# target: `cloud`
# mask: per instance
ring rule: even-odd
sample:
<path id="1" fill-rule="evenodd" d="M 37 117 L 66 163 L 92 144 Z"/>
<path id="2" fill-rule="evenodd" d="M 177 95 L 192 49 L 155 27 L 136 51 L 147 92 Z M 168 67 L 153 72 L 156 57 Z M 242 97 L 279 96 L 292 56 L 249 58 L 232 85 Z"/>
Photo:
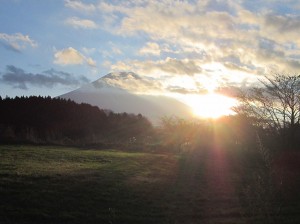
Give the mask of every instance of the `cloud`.
<path id="1" fill-rule="evenodd" d="M 111 69 L 115 71 L 134 71 L 139 74 L 156 73 L 156 72 L 161 73 L 172 75 L 186 75 L 193 76 L 193 75 L 201 73 L 202 71 L 201 67 L 197 64 L 201 61 L 186 58 L 184 59 L 179 59 L 167 57 L 166 59 L 154 61 L 152 60 L 141 61 L 137 60 L 131 60 L 126 63 L 127 62 L 124 62 L 120 61 L 112 65 L 111 64 Z"/>
<path id="2" fill-rule="evenodd" d="M 2 75 L 0 79 L 3 82 L 12 86 L 16 88 L 27 90 L 29 84 L 34 86 L 51 88 L 59 84 L 67 86 L 73 86 L 71 87 L 77 86 L 81 84 L 86 83 L 90 80 L 82 76 L 78 77 L 78 78 L 71 74 L 65 72 L 59 71 L 52 69 L 39 73 L 35 74 L 26 72 L 22 69 L 11 65 L 7 65 L 6 70 Z"/>
<path id="3" fill-rule="evenodd" d="M 70 18 L 69 18 L 65 20 L 65 24 L 68 25 L 72 26 L 74 28 L 79 29 L 77 28 L 90 29 L 97 29 L 98 27 L 96 23 L 94 21 L 86 19 L 81 19 L 77 17 L 72 17 Z"/>
<path id="4" fill-rule="evenodd" d="M 75 49 L 71 47 L 69 47 L 69 48 L 61 50 L 62 51 L 57 51 L 54 56 L 55 58 L 55 59 L 54 63 L 64 65 L 81 64 L 83 64 L 84 60 L 84 56 Z"/>
<path id="5" fill-rule="evenodd" d="M 131 91 L 144 90 L 145 92 L 176 93 L 188 93 L 202 92 L 204 86 L 197 86 L 197 83 L 195 77 L 203 75 L 201 67 L 198 66 L 198 61 L 195 60 L 167 58 L 168 59 L 155 61 L 149 60 L 145 61 L 133 60 L 129 60 L 126 62 L 120 61 L 114 64 L 106 62 L 107 66 L 110 66 L 111 70 L 117 72 L 128 71 L 132 71 L 140 75 L 144 81 L 146 80 L 148 81 L 143 83 L 139 80 L 135 80 L 135 82 L 131 82 L 132 86 L 128 83 L 122 86 L 123 87 Z M 122 85 L 121 81 L 118 80 L 120 86 Z"/>
<path id="6" fill-rule="evenodd" d="M 92 4 L 85 4 L 80 1 L 76 0 L 65 0 L 65 6 L 74 10 L 76 10 L 82 12 L 91 13 L 95 11 L 96 10 L 96 6 Z"/>
<path id="7" fill-rule="evenodd" d="M 89 48 L 83 47 L 82 50 L 85 54 L 89 55 L 94 53 L 95 51 L 96 53 L 96 48 Z"/>
<path id="8" fill-rule="evenodd" d="M 85 58 L 86 63 L 90 66 L 92 67 L 96 67 L 96 63 L 93 59 L 89 57 L 90 58 Z"/>
<path id="9" fill-rule="evenodd" d="M 57 51 L 54 55 L 54 62 L 55 64 L 66 65 L 70 65 L 83 64 L 85 63 L 92 67 L 96 67 L 96 63 L 92 58 L 88 57 L 85 56 L 75 49 L 71 47 L 68 48 L 60 50 L 62 51 Z"/>
<path id="10" fill-rule="evenodd" d="M 194 75 L 198 73 L 201 73 L 202 69 L 197 64 L 194 60 L 187 59 L 177 60 L 179 59 L 170 58 L 166 58 L 166 60 L 162 61 L 160 61 L 156 64 L 158 68 L 159 68 L 164 71 L 169 73 L 183 75 Z"/>
<path id="11" fill-rule="evenodd" d="M 207 90 L 203 89 L 201 89 L 197 90 L 184 88 L 180 86 L 170 86 L 166 89 L 169 91 L 174 93 L 185 94 L 204 94 L 208 92 Z"/>
<path id="12" fill-rule="evenodd" d="M 290 17 L 279 15 L 277 15 L 269 14 L 265 16 L 265 26 L 280 32 L 294 32 L 295 30 L 300 28 L 300 18 L 299 16 L 295 17 Z"/>
<path id="13" fill-rule="evenodd" d="M 95 87 L 100 87 L 105 86 L 105 84 L 130 91 L 132 92 L 141 93 L 148 93 L 161 92 L 163 88 L 163 87 L 159 79 L 155 79 L 150 77 L 140 76 L 132 72 L 113 72 L 103 77 L 100 81 L 101 82 L 94 83 Z"/>
<path id="14" fill-rule="evenodd" d="M 166 84 L 172 77 L 187 76 L 196 78 L 205 76 L 213 82 L 220 84 L 235 84 L 248 80 L 251 84 L 258 77 L 275 71 L 280 72 L 285 71 L 300 72 L 300 28 L 299 3 L 294 0 L 288 0 L 283 9 L 281 1 L 262 1 L 254 0 L 250 7 L 247 1 L 236 1 L 232 0 L 176 1 L 165 0 L 157 1 L 132 0 L 126 1 L 116 1 L 102 0 L 95 4 L 85 4 L 79 1 L 65 1 L 66 6 L 84 12 L 94 12 L 98 27 L 114 36 L 118 40 L 117 36 L 125 40 L 131 39 L 136 40 L 147 40 L 143 47 L 139 49 L 132 47 L 125 46 L 120 49 L 116 43 L 109 43 L 111 50 L 107 48 L 101 52 L 105 59 L 104 66 L 108 67 L 113 71 L 132 71 L 147 77 L 154 77 L 163 79 Z M 184 92 L 181 85 L 175 84 L 168 89 L 174 92 Z M 122 53 L 128 55 L 128 59 L 118 60 L 117 55 Z M 82 59 L 81 63 L 87 63 L 87 59 Z M 139 58 L 137 56 L 148 56 L 146 61 L 144 57 Z M 156 60 L 154 56 L 159 56 L 160 60 Z M 136 59 L 129 59 L 132 54 Z M 132 48 L 136 52 L 129 52 Z"/>
<path id="15" fill-rule="evenodd" d="M 140 1 L 136 3 L 132 1 L 111 2 L 103 1 L 99 4 L 103 15 L 114 18 L 114 26 L 110 26 L 110 32 L 123 37 L 146 36 L 150 41 L 138 53 L 144 55 L 158 55 L 162 52 L 169 54 L 176 54 L 182 56 L 197 58 L 201 57 L 203 65 L 206 61 L 219 62 L 228 67 L 245 68 L 248 73 L 268 72 L 270 67 L 276 67 L 279 71 L 294 70 L 299 71 L 298 64 L 300 60 L 300 17 L 294 8 L 295 2 L 290 0 L 286 6 L 289 12 L 280 9 L 281 3 L 270 1 L 256 3 L 250 8 L 246 2 L 229 0 L 221 1 L 210 0 L 204 1 L 173 1 L 163 0 L 161 1 Z M 261 46 L 261 42 L 266 41 L 273 42 L 273 47 Z M 173 72 L 176 64 L 165 69 Z M 230 60 L 231 55 L 238 59 L 235 63 Z M 172 46 L 170 49 L 162 46 Z M 156 47 L 160 43 L 161 48 Z"/>
<path id="16" fill-rule="evenodd" d="M 129 71 L 131 71 L 136 72 L 140 74 L 140 73 L 136 71 L 138 71 L 140 70 L 135 67 L 137 66 L 133 64 L 138 61 L 134 61 L 130 60 L 129 62 L 119 61 L 115 63 L 111 63 L 113 62 L 107 60 L 105 61 L 104 62 L 104 66 L 105 66 L 114 72 Z M 129 63 L 133 62 L 134 63 L 130 64 Z"/>
<path id="17" fill-rule="evenodd" d="M 218 88 L 218 86 L 228 86 L 226 85 L 235 86 L 246 85 L 257 82 L 259 75 L 252 73 L 252 70 L 246 66 L 240 66 L 238 61 L 234 62 L 231 58 L 233 64 L 225 64 L 213 62 L 206 62 L 204 63 L 202 59 L 186 59 L 167 58 L 163 60 L 135 60 L 119 61 L 115 63 L 108 61 L 104 63 L 111 70 L 116 72 L 127 71 L 132 71 L 143 77 L 153 79 L 153 82 L 159 82 L 162 87 L 160 92 L 175 92 L 184 94 L 185 92 L 196 93 L 203 93 L 204 90 L 212 91 Z"/>
<path id="18" fill-rule="evenodd" d="M 119 55 L 123 54 L 122 50 L 117 47 L 118 46 L 112 45 L 111 48 L 112 53 L 115 55 Z"/>
<path id="19" fill-rule="evenodd" d="M 123 53 L 123 52 L 120 47 L 113 43 L 114 42 L 109 41 L 108 44 L 107 48 L 104 50 L 100 50 L 99 52 L 104 56 L 102 57 L 109 58 L 114 58 L 119 55 L 122 55 Z"/>
<path id="20" fill-rule="evenodd" d="M 263 27 L 262 34 L 266 37 L 268 36 L 269 38 L 281 43 L 289 42 L 293 42 L 297 43 L 298 46 L 300 46 L 299 34 L 298 30 L 300 29 L 300 16 L 286 15 L 266 14 L 263 19 Z"/>
<path id="21" fill-rule="evenodd" d="M 146 43 L 146 47 L 145 45 L 144 47 L 140 49 L 139 53 L 142 55 L 150 55 L 159 56 L 161 52 L 160 48 L 158 44 L 154 42 L 150 42 Z"/>
<path id="22" fill-rule="evenodd" d="M 175 93 L 184 94 L 200 94 L 207 93 L 207 90 L 201 86 L 197 86 L 196 80 L 192 77 L 188 76 L 177 76 L 170 78 L 164 76 L 158 77 L 159 76 L 154 77 L 152 76 L 138 75 L 132 72 L 113 72 L 103 77 L 99 80 L 93 83 L 95 87 L 100 88 L 104 87 L 108 85 L 123 89 L 132 92 L 146 94 L 159 94 L 157 95 L 166 94 L 171 94 Z"/>
<path id="23" fill-rule="evenodd" d="M 216 93 L 224 95 L 230 97 L 236 97 L 240 95 L 242 90 L 246 90 L 248 88 L 244 86 L 239 87 L 235 86 L 222 86 L 218 88 L 215 91 Z"/>
<path id="24" fill-rule="evenodd" d="M 37 47 L 37 43 L 33 40 L 27 35 L 24 35 L 20 33 L 12 34 L 12 35 L 4 33 L 0 33 L 0 41 L 5 48 L 16 52 L 20 52 L 28 46 L 33 47 L 33 48 Z"/>

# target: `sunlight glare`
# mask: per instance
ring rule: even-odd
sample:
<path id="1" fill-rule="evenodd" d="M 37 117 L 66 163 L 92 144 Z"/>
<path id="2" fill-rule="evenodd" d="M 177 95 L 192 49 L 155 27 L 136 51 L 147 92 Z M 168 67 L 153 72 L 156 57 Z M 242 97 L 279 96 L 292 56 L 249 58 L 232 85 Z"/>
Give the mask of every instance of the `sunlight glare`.
<path id="1" fill-rule="evenodd" d="M 207 93 L 209 94 L 201 95 L 192 94 L 194 95 L 188 95 L 185 101 L 192 108 L 194 115 L 199 117 L 206 118 L 217 118 L 226 115 L 234 114 L 234 112 L 230 109 L 238 103 L 235 99 L 222 95 L 214 93 Z"/>

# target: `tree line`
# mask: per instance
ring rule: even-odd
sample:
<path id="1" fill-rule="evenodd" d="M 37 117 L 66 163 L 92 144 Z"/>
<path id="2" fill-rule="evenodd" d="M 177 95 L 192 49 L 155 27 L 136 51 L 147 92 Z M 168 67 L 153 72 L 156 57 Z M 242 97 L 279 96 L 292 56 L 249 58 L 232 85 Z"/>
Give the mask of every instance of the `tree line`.
<path id="1" fill-rule="evenodd" d="M 38 96 L 29 96 L 31 97 L 0 98 L 0 141 L 5 142 L 21 142 L 44 143 L 71 144 L 80 145 L 80 144 L 107 143 L 122 143 L 130 141 L 143 141 L 151 132 L 153 128 L 151 123 L 144 117 L 140 114 L 137 115 L 124 113 L 116 113 L 98 108 L 84 103 L 78 104 L 73 101 L 59 98 L 44 97 Z"/>
<path id="2" fill-rule="evenodd" d="M 176 117 L 163 117 L 159 126 L 154 128 L 149 120 L 140 114 L 116 113 L 98 108 L 85 103 L 78 104 L 73 101 L 59 98 L 44 97 L 38 96 L 29 96 L 31 97 L 0 98 L 0 142 L 24 142 L 41 144 L 42 143 L 46 144 L 50 143 L 66 145 L 119 145 L 134 148 L 154 150 L 163 150 L 179 152 L 199 148 L 212 148 L 217 135 L 223 146 L 234 147 L 241 145 L 252 144 L 255 139 L 255 134 L 257 130 L 246 116 L 232 116 L 224 117 L 218 120 L 188 120 Z"/>

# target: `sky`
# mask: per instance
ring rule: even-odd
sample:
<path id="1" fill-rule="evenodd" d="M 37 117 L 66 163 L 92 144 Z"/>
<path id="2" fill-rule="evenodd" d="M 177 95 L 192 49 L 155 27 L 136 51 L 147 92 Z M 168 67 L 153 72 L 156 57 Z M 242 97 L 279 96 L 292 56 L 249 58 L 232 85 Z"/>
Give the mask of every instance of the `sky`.
<path id="1" fill-rule="evenodd" d="M 300 0 L 194 0 L 186 1 L 164 0 L 127 0 L 85 0 L 0 0 L 0 96 L 6 97 L 38 95 L 55 97 L 78 88 L 84 84 L 98 79 L 111 72 L 133 72 L 143 77 L 145 81 L 132 91 L 149 94 L 162 94 L 184 99 L 213 92 L 231 96 L 236 88 L 254 86 L 260 78 L 275 73 L 285 73 L 300 74 Z M 128 82 L 122 83 L 123 87 L 130 89 L 131 83 L 129 79 Z"/>

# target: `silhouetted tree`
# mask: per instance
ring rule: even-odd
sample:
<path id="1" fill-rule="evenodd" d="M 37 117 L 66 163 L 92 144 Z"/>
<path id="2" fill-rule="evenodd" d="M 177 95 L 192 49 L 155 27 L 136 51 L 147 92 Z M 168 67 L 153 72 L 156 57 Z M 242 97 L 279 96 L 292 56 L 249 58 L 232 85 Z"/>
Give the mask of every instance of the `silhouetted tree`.
<path id="1" fill-rule="evenodd" d="M 294 75 L 276 74 L 271 77 L 261 81 L 262 87 L 255 87 L 247 91 L 245 91 L 241 94 L 240 99 L 241 105 L 236 110 L 238 113 L 257 118 L 258 123 L 272 134 L 281 137 L 281 142 L 282 144 L 291 148 L 295 147 L 296 141 L 296 135 L 299 134 L 300 110 L 300 75 Z"/>

